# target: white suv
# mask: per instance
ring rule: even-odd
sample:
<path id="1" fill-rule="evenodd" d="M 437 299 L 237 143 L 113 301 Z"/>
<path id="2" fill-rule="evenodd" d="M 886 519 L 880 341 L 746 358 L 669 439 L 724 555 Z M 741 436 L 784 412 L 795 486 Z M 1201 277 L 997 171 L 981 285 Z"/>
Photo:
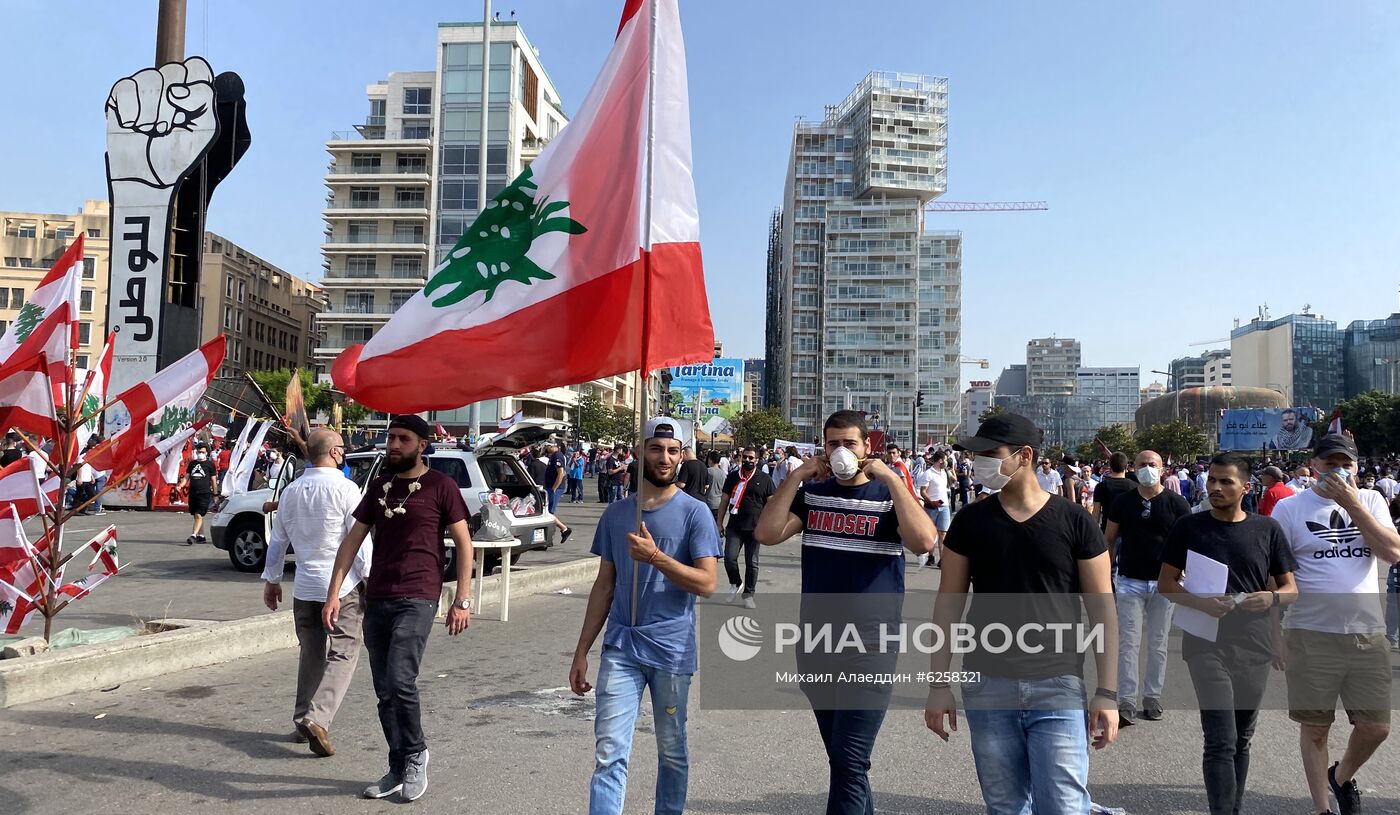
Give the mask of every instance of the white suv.
<path id="1" fill-rule="evenodd" d="M 517 506 L 511 511 L 513 530 L 522 545 L 512 550 L 512 564 L 527 550 L 546 550 L 557 542 L 559 531 L 547 509 L 544 490 L 532 480 L 519 458 L 520 450 L 556 435 L 562 437 L 568 430 L 568 424 L 548 420 L 528 419 L 516 423 L 508 432 L 484 437 L 474 450 L 430 446 L 425 456 L 429 467 L 455 479 L 467 505 L 473 532 L 479 527 L 481 507 L 490 493 L 498 489 Z M 218 504 L 209 524 L 213 546 L 227 551 L 234 568 L 244 572 L 261 572 L 264 566 L 269 519 L 262 511 L 262 504 L 279 496 L 282 488 L 301 474 L 303 465 L 290 457 L 266 488 L 237 495 Z M 358 449 L 346 455 L 351 477 L 362 489 L 377 475 L 385 456 L 383 445 Z M 481 555 L 483 574 L 490 574 L 499 562 L 498 550 L 486 550 Z M 452 540 L 448 538 L 449 559 L 445 566 L 449 575 L 456 571 Z"/>

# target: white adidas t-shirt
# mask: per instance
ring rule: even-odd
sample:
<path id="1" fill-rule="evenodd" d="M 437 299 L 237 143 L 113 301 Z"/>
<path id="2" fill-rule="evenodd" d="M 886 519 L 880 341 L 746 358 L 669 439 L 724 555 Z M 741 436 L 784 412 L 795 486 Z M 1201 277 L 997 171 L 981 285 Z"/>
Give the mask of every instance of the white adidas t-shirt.
<path id="1" fill-rule="evenodd" d="M 1347 512 L 1336 503 L 1310 489 L 1278 502 L 1271 515 L 1283 528 L 1297 562 L 1295 575 L 1300 599 L 1288 610 L 1283 627 L 1343 634 L 1383 634 L 1385 630 L 1376 558 Z M 1373 517 L 1387 525 L 1391 523 L 1387 505 L 1377 491 L 1360 490 L 1362 504 Z"/>

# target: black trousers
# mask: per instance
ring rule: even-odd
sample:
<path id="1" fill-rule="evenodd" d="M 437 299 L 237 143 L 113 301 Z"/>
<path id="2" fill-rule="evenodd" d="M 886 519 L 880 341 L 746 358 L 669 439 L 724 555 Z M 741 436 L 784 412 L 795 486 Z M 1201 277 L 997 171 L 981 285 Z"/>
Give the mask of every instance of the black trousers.
<path id="1" fill-rule="evenodd" d="M 1198 698 L 1204 741 L 1202 765 L 1204 783 L 1210 815 L 1234 815 L 1241 811 L 1249 767 L 1250 742 L 1257 720 L 1258 710 L 1267 683 L 1270 666 L 1268 662 L 1242 662 L 1236 657 L 1212 651 L 1195 655 L 1186 662 Z"/>
<path id="2" fill-rule="evenodd" d="M 741 584 L 738 560 L 740 551 L 742 548 L 745 561 L 745 570 L 742 582 L 744 586 L 744 597 L 751 597 L 755 592 L 758 580 L 758 554 L 759 546 L 753 530 L 745 531 L 736 530 L 732 525 L 726 528 L 725 567 L 731 585 L 737 586 Z"/>
<path id="3" fill-rule="evenodd" d="M 378 714 L 389 750 L 389 770 L 402 774 L 408 756 L 423 751 L 427 747 L 421 726 L 419 695 L 416 683 L 426 643 L 433 625 L 438 601 L 418 598 L 395 598 L 367 601 L 363 620 L 362 637 L 368 653 L 375 692 L 378 700 Z"/>

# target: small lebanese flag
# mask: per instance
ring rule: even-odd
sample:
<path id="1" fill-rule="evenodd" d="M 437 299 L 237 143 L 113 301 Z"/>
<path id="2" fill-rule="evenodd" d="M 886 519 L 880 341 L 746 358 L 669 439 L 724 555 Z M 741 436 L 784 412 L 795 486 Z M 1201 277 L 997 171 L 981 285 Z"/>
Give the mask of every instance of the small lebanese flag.
<path id="1" fill-rule="evenodd" d="M 0 513 L 6 513 L 12 506 L 21 520 L 27 519 L 52 506 L 57 497 L 59 482 L 57 475 L 43 484 L 44 495 L 40 493 L 39 476 L 36 468 L 43 466 L 27 455 L 0 470 Z"/>
<path id="2" fill-rule="evenodd" d="M 70 321 L 68 344 L 75 348 L 78 343 L 78 322 L 73 318 L 78 314 L 84 249 L 84 235 L 80 233 L 74 242 L 51 268 L 31 295 L 13 322 L 10 330 L 0 337 L 0 363 L 19 360 L 13 355 L 36 328 L 66 303 L 69 307 L 64 321 Z M 65 354 L 62 362 L 68 362 Z"/>
<path id="3" fill-rule="evenodd" d="M 147 446 L 146 424 L 162 408 L 177 402 L 183 405 L 195 405 L 223 362 L 227 339 L 221 335 L 153 375 L 148 382 L 139 383 L 118 396 L 129 418 L 129 424 L 86 453 L 85 460 L 97 471 L 111 471 L 123 480 L 133 467 L 139 465 L 138 456 Z"/>
<path id="4" fill-rule="evenodd" d="M 15 508 L 11 505 L 0 511 L 0 566 L 6 566 L 29 559 L 36 553 L 27 537 Z"/>
<path id="5" fill-rule="evenodd" d="M 626 0 L 618 34 L 600 73 L 571 123 L 552 139 L 537 159 L 490 202 L 434 271 L 425 288 L 413 296 L 368 343 L 347 348 L 332 365 L 334 383 L 356 401 L 378 410 L 404 413 L 453 408 L 491 398 L 583 382 L 620 373 L 711 360 L 713 339 L 701 261 L 698 212 L 693 181 L 685 56 L 677 0 Z"/>
<path id="6" fill-rule="evenodd" d="M 208 424 L 210 420 L 206 419 L 189 426 L 166 439 L 159 440 L 138 454 L 138 460 L 143 464 L 145 476 L 149 484 L 156 485 L 163 484 L 168 485 L 177 483 L 179 479 L 179 469 L 182 462 L 186 444 L 196 433 Z"/>
<path id="7" fill-rule="evenodd" d="M 7 567 L 0 567 L 0 624 L 5 634 L 16 634 L 38 609 L 38 605 L 42 600 L 44 583 L 32 561 L 27 560 L 11 564 Z"/>
<path id="8" fill-rule="evenodd" d="M 1328 434 L 1342 434 L 1343 432 L 1340 408 L 1335 408 L 1328 427 Z"/>
<path id="9" fill-rule="evenodd" d="M 60 303 L 39 325 L 31 329 L 0 370 L 0 428 L 16 427 L 45 438 L 55 438 L 59 435 L 54 413 L 63 403 L 63 384 L 67 379 L 70 304 Z"/>
<path id="10" fill-rule="evenodd" d="M 516 423 L 524 419 L 523 410 L 519 410 L 513 415 L 498 422 L 498 428 L 503 432 L 511 427 Z"/>
<path id="11" fill-rule="evenodd" d="M 108 337 L 95 366 L 90 372 L 75 368 L 73 392 L 71 399 L 75 406 L 78 419 L 93 414 L 106 402 L 107 383 L 110 379 L 116 332 L 112 332 Z M 76 434 L 79 449 L 86 445 L 87 441 L 97 430 L 100 415 L 93 415 L 79 427 Z M 81 398 L 82 404 L 76 405 Z M 86 387 L 86 396 L 83 392 Z"/>
<path id="12" fill-rule="evenodd" d="M 94 555 L 88 566 L 89 572 L 100 564 L 103 574 L 110 575 L 116 573 L 120 568 L 118 560 L 116 527 L 111 525 L 87 542 L 84 547 L 93 551 Z"/>

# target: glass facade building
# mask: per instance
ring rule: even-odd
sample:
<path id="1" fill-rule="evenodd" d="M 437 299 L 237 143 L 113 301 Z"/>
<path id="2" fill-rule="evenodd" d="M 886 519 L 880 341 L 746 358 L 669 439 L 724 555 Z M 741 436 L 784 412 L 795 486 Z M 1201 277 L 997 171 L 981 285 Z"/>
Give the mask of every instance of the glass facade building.
<path id="1" fill-rule="evenodd" d="M 1400 393 L 1400 314 L 1393 314 L 1383 320 L 1360 320 L 1352 322 L 1344 331 L 1345 394 L 1347 399 L 1372 389 L 1392 394 Z"/>
<path id="2" fill-rule="evenodd" d="M 924 405 L 919 411 L 921 438 L 946 435 L 958 425 L 961 282 L 961 233 L 924 231 L 923 205 L 946 189 L 946 137 L 947 79 L 923 75 L 871 73 L 818 123 L 798 122 L 795 128 L 782 210 L 770 220 L 768 337 L 768 391 L 804 438 L 817 438 L 826 415 L 847 406 L 880 414 L 897 439 L 910 443 L 916 391 L 924 391 Z"/>

